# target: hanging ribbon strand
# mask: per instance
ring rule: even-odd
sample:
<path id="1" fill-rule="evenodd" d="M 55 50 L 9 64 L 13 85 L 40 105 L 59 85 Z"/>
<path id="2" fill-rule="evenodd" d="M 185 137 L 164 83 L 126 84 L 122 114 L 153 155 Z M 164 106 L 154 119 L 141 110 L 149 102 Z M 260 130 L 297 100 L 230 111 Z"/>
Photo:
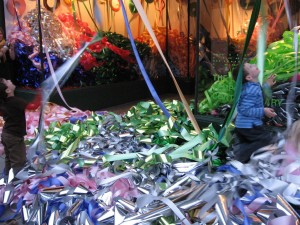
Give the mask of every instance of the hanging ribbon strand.
<path id="1" fill-rule="evenodd" d="M 179 94 L 180 98 L 183 103 L 188 116 L 192 123 L 196 132 L 199 134 L 201 131 L 197 122 L 190 108 L 188 103 L 181 90 L 171 69 L 163 53 L 161 48 L 155 35 L 148 19 L 141 4 L 138 0 L 133 0 L 138 11 L 146 27 L 156 46 L 166 66 L 167 67 L 172 79 Z"/>
<path id="2" fill-rule="evenodd" d="M 224 122 L 220 131 L 218 141 L 222 140 L 225 134 L 227 128 L 233 119 L 233 116 L 236 110 L 237 103 L 238 103 L 242 88 L 242 66 L 240 66 L 237 79 L 236 81 L 236 85 L 234 94 L 234 98 L 233 105 L 228 115 L 228 116 Z M 252 36 L 259 14 L 261 5 L 261 0 L 256 0 L 258 1 L 255 1 L 253 10 L 251 16 L 246 38 L 244 45 L 243 54 L 242 52 L 241 62 L 243 62 L 245 56 Z"/>
<path id="3" fill-rule="evenodd" d="M 170 114 L 160 99 L 148 76 L 140 58 L 140 57 L 135 45 L 133 36 L 130 28 L 128 19 L 124 5 L 122 1 L 121 0 L 121 4 L 123 15 L 125 22 L 127 31 L 130 38 L 131 45 L 136 58 L 140 69 L 147 85 L 149 89 L 151 94 L 153 97 L 155 101 L 160 107 L 167 118 L 170 118 L 171 116 Z"/>
<path id="4" fill-rule="evenodd" d="M 295 53 L 295 73 L 292 80 L 291 85 L 287 98 L 286 110 L 287 114 L 287 127 L 290 127 L 294 121 L 293 115 L 294 109 L 293 105 L 294 107 L 296 96 L 296 89 L 298 73 L 298 59 L 299 43 L 299 39 L 298 41 L 299 34 L 298 32 L 300 27 L 298 26 L 299 27 L 294 27 L 293 31 L 294 35 L 294 39 L 293 41 Z"/>
<path id="5" fill-rule="evenodd" d="M 57 84 L 63 85 L 68 79 L 74 70 L 77 66 L 80 59 L 81 55 L 88 47 L 90 45 L 102 39 L 99 32 L 98 34 L 94 36 L 92 40 L 84 45 L 78 52 L 57 69 L 56 74 L 56 80 L 50 77 L 42 83 L 42 102 L 40 110 L 40 117 L 38 127 L 38 134 L 32 145 L 29 148 L 27 152 L 27 158 L 31 165 L 34 169 L 38 170 L 42 169 L 41 166 L 45 161 L 44 156 L 43 156 L 46 150 L 45 146 L 44 133 L 44 113 L 46 105 Z M 95 6 L 94 13 L 94 17 L 97 22 L 101 23 L 101 14 L 96 4 Z M 42 39 L 42 34 L 40 34 L 40 39 Z"/>
<path id="6" fill-rule="evenodd" d="M 297 69 L 298 67 L 298 50 L 299 46 L 298 39 L 298 33 L 299 27 L 294 27 L 296 26 L 296 22 L 292 20 L 293 18 L 292 14 L 292 10 L 291 6 L 290 1 L 286 0 L 284 0 L 284 3 L 288 20 L 288 23 L 290 28 L 294 33 L 294 39 L 293 41 L 295 53 L 295 68 Z M 296 71 L 296 72 L 293 78 L 293 82 L 291 84 L 290 90 L 287 99 L 286 111 L 287 113 L 287 127 L 290 127 L 293 121 L 293 112 L 292 114 L 293 107 L 292 107 L 294 103 L 295 97 L 296 77 L 298 73 L 298 71 Z"/>

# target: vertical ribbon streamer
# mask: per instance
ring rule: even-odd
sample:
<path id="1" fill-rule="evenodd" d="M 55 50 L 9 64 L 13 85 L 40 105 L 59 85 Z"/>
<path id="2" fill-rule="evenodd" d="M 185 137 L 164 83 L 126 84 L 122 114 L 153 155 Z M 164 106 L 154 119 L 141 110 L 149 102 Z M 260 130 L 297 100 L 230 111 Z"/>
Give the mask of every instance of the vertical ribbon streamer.
<path id="1" fill-rule="evenodd" d="M 236 15 L 238 16 L 238 21 L 240 22 L 239 26 L 240 27 L 236 29 L 238 30 L 238 29 L 242 30 L 242 23 L 243 19 L 242 14 L 239 3 L 239 0 L 234 0 L 236 1 L 232 4 L 235 6 Z M 237 31 L 235 31 L 235 34 L 233 35 L 235 35 Z"/>
<path id="2" fill-rule="evenodd" d="M 38 14 L 38 25 L 39 41 L 39 54 L 41 62 L 41 75 L 42 77 L 43 76 L 45 71 L 44 72 L 44 68 L 43 51 L 43 47 L 42 32 L 41 23 L 42 19 L 41 12 L 41 4 L 40 0 L 37 0 Z M 42 79 L 40 76 L 40 80 L 42 80 Z"/>
<path id="3" fill-rule="evenodd" d="M 130 27 L 128 19 L 124 5 L 123 1 L 119 1 L 121 2 L 121 4 L 123 15 L 125 22 L 127 31 L 130 38 L 131 46 L 132 44 L 133 51 L 137 60 L 139 67 L 147 85 L 149 89 L 151 94 L 153 97 L 155 101 L 160 107 L 167 118 L 170 118 L 171 115 L 170 114 L 164 105 L 161 101 L 149 78 L 142 63 L 138 52 L 136 48 Z"/>
<path id="4" fill-rule="evenodd" d="M 218 9 L 221 19 L 222 22 L 226 32 L 227 37 L 228 41 L 230 36 L 229 34 L 229 31 L 227 25 L 227 23 L 222 12 L 222 8 L 223 8 L 221 4 L 221 1 L 218 0 Z"/>
<path id="5" fill-rule="evenodd" d="M 27 158 L 30 163 L 31 161 L 31 166 L 36 169 L 42 169 L 38 168 L 36 164 L 40 164 L 45 163 L 44 159 L 43 154 L 46 151 L 44 137 L 44 113 L 46 104 L 49 98 L 56 86 L 56 82 L 50 77 L 42 83 L 42 100 L 39 124 L 38 125 L 38 129 L 39 133 L 33 143 L 29 148 L 27 152 Z M 82 49 L 81 49 L 73 56 L 61 66 L 57 69 L 56 73 L 57 77 L 57 84 L 63 80 L 67 80 L 73 71 L 76 67 L 80 59 L 81 54 L 85 51 L 88 46 L 100 40 L 99 35 L 96 35 L 91 42 L 85 43 Z M 38 159 L 38 163 L 33 161 Z"/>
<path id="6" fill-rule="evenodd" d="M 289 26 L 292 31 L 293 29 L 294 35 L 294 39 L 293 41 L 295 53 L 295 68 L 297 68 L 298 64 L 298 31 L 299 27 L 294 27 L 295 25 L 294 21 L 292 21 L 292 17 L 290 3 L 288 0 L 284 0 L 285 10 L 287 15 L 288 21 Z M 294 73 L 293 81 L 291 84 L 291 85 L 287 98 L 286 110 L 287 114 L 287 127 L 290 127 L 293 121 L 292 114 L 293 116 L 293 105 L 295 97 L 295 90 L 296 82 L 297 70 L 295 74 Z"/>
<path id="7" fill-rule="evenodd" d="M 294 104 L 296 95 L 295 91 L 296 91 L 297 78 L 298 74 L 298 69 L 297 71 L 298 65 L 298 54 L 299 48 L 298 35 L 299 37 L 298 31 L 299 27 L 294 27 L 293 30 L 294 34 L 294 38 L 293 42 L 295 54 L 295 73 L 293 77 L 287 98 L 286 110 L 287 114 L 287 127 L 289 127 L 292 125 L 293 121 Z"/>
<path id="8" fill-rule="evenodd" d="M 74 23 L 76 28 L 78 28 L 77 20 L 76 11 L 75 2 L 74 1 L 76 0 L 71 0 L 72 4 L 72 11 Z"/>
<path id="9" fill-rule="evenodd" d="M 277 23 L 282 15 L 283 12 L 285 8 L 285 5 L 283 4 L 281 5 L 280 6 L 280 7 L 278 11 L 278 13 L 272 25 L 271 30 L 275 30 L 275 28 L 277 24 Z"/>
<path id="10" fill-rule="evenodd" d="M 93 23 L 95 27 L 98 32 L 100 31 L 94 19 L 93 18 L 91 13 L 93 12 L 90 12 L 86 5 L 84 1 L 82 2 L 85 8 Z"/>
<path id="11" fill-rule="evenodd" d="M 49 78 L 42 83 L 42 101 L 40 109 L 40 115 L 38 127 L 38 132 L 37 136 L 32 144 L 29 148 L 27 152 L 27 158 L 33 168 L 38 169 L 42 169 L 37 167 L 36 163 L 40 164 L 45 163 L 45 160 L 43 154 L 46 150 L 45 146 L 44 133 L 44 113 L 46 104 L 49 100 L 50 96 L 58 83 L 64 83 L 69 77 L 73 71 L 76 67 L 80 59 L 81 55 L 86 49 L 89 45 L 94 43 L 98 41 L 102 38 L 99 33 L 95 35 L 91 41 L 86 43 L 78 52 L 57 69 L 55 79 Z M 101 14 L 99 9 L 97 5 L 94 5 L 94 16 L 97 23 L 101 26 Z M 33 162 L 38 158 L 39 162 Z M 41 33 L 40 38 L 41 39 L 43 35 Z M 52 65 L 50 61 L 49 66 Z M 96 2 L 96 0 L 93 1 Z"/>
<path id="12" fill-rule="evenodd" d="M 102 17 L 101 12 L 98 6 L 97 1 L 98 0 L 94 0 L 93 3 L 94 6 L 93 11 L 94 17 L 96 22 L 96 26 L 98 30 L 98 32 L 101 30 L 103 30 Z"/>
<path id="13" fill-rule="evenodd" d="M 84 45 L 82 49 L 81 49 L 73 56 L 61 66 L 57 69 L 56 73 L 57 75 L 56 80 L 49 77 L 49 78 L 42 83 L 42 101 L 40 111 L 40 115 L 38 127 L 38 133 L 33 143 L 29 148 L 27 152 L 27 158 L 33 168 L 38 170 L 43 168 L 37 167 L 41 164 L 45 163 L 45 159 L 43 154 L 46 150 L 44 138 L 44 112 L 46 104 L 52 93 L 54 89 L 60 81 L 61 84 L 68 79 L 72 72 L 76 67 L 80 59 L 81 55 L 89 45 L 95 43 L 101 39 L 98 32 L 98 35 L 94 36 L 92 40 Z M 96 5 L 94 12 L 95 19 L 99 23 L 101 22 L 101 18 L 100 11 Z M 42 39 L 42 33 L 39 38 Z M 51 68 L 51 60 L 49 65 Z"/>
<path id="14" fill-rule="evenodd" d="M 260 73 L 258 79 L 261 85 L 263 83 L 264 71 L 265 52 L 267 39 L 267 33 L 268 23 L 266 19 L 267 14 L 265 4 L 265 0 L 263 0 L 261 4 L 261 9 L 262 25 L 260 26 L 259 33 L 259 37 L 257 41 L 257 65 L 260 71 Z"/>
<path id="15" fill-rule="evenodd" d="M 229 113 L 227 118 L 225 120 L 220 131 L 218 139 L 220 141 L 223 139 L 225 132 L 227 128 L 231 122 L 233 118 L 233 116 L 236 112 L 236 108 L 237 104 L 238 103 L 242 88 L 242 67 L 244 59 L 245 56 L 255 27 L 260 10 L 261 4 L 261 0 L 256 0 L 258 1 L 255 1 L 249 24 L 247 34 L 241 59 L 241 65 L 239 69 L 238 75 L 235 88 L 233 105 Z"/>
<path id="16" fill-rule="evenodd" d="M 230 14 L 230 5 L 233 3 L 229 1 L 225 1 L 225 5 L 226 15 L 225 13 L 226 17 L 226 26 L 228 29 L 229 32 L 231 27 Z"/>
<path id="17" fill-rule="evenodd" d="M 77 0 L 77 7 L 80 20 L 82 20 L 82 17 L 80 8 L 79 1 Z"/>
<path id="18" fill-rule="evenodd" d="M 150 24 L 144 11 L 143 8 L 138 0 L 133 0 L 134 3 L 146 27 L 157 48 L 157 49 L 161 56 L 169 72 L 177 90 L 179 94 L 181 100 L 184 106 L 189 118 L 190 119 L 195 130 L 198 134 L 201 132 L 201 131 L 195 118 L 180 88 L 172 71 L 169 65 L 168 64 L 166 59 L 161 49 L 157 39 Z"/>
<path id="19" fill-rule="evenodd" d="M 59 85 L 58 86 L 58 81 L 57 81 L 55 72 L 50 58 L 47 46 L 45 44 L 45 52 L 47 60 L 51 74 L 51 76 L 55 84 L 56 89 L 59 94 L 60 97 L 66 106 L 70 109 L 76 111 L 77 111 L 79 110 L 70 106 L 69 105 L 66 101 L 61 91 L 61 89 Z"/>
<path id="20" fill-rule="evenodd" d="M 293 29 L 294 25 L 292 19 L 291 10 L 289 2 L 289 0 L 284 0 L 285 10 L 286 8 L 286 13 L 288 20 L 289 28 L 292 29 Z"/>
<path id="21" fill-rule="evenodd" d="M 211 23 L 214 31 L 218 39 L 220 39 L 220 36 L 217 29 L 215 24 L 213 20 L 211 20 Z M 206 12 L 211 19 L 212 17 L 210 13 L 210 9 L 209 11 L 206 1 L 206 0 L 203 0 L 203 4 Z"/>

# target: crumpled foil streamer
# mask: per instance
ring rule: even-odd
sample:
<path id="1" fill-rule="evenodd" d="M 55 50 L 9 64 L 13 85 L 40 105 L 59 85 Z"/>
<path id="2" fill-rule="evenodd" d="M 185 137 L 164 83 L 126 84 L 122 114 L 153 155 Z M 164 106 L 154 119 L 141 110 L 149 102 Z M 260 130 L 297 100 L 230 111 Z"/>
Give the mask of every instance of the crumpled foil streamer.
<path id="1" fill-rule="evenodd" d="M 27 158 L 30 162 L 31 166 L 37 170 L 41 170 L 42 165 L 46 163 L 45 157 L 41 154 L 45 153 L 44 130 L 44 113 L 45 107 L 54 89 L 58 84 L 52 79 L 48 79 L 42 83 L 43 88 L 42 91 L 42 102 L 40 112 L 39 124 L 38 129 L 38 134 L 32 145 L 29 148 L 27 154 Z M 70 75 L 77 65 L 81 55 L 85 50 L 88 46 L 101 38 L 99 36 L 95 36 L 91 42 L 85 44 L 82 49 L 81 49 L 73 56 L 60 67 L 57 69 L 56 73 L 57 77 L 56 81 L 61 82 L 65 81 Z"/>

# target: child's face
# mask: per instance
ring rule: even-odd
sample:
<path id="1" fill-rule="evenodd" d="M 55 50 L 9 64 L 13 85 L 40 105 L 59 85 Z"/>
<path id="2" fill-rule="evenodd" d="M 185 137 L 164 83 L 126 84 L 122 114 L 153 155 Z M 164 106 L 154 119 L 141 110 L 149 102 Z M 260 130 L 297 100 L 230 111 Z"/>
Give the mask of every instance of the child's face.
<path id="1" fill-rule="evenodd" d="M 256 82 L 258 81 L 258 78 L 260 71 L 256 65 L 254 64 L 245 63 L 244 66 L 244 70 L 248 73 L 245 78 L 247 81 L 251 81 Z"/>
<path id="2" fill-rule="evenodd" d="M 9 93 L 13 93 L 16 87 L 12 82 L 13 81 L 9 80 L 3 79 L 2 81 L 3 85 L 4 83 L 7 87 L 6 91 L 9 95 Z"/>

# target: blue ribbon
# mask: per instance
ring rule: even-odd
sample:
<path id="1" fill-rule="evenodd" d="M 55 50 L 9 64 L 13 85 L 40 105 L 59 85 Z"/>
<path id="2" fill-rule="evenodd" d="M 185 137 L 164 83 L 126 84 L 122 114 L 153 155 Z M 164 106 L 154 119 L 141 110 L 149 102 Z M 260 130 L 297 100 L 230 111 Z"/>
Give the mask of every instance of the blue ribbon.
<path id="1" fill-rule="evenodd" d="M 242 175 L 242 173 L 231 165 L 221 165 L 223 166 L 219 166 L 217 169 L 217 171 L 227 171 L 237 175 Z"/>
<path id="2" fill-rule="evenodd" d="M 45 187 L 50 187 L 54 185 L 55 186 L 63 186 L 63 185 L 57 178 L 53 177 L 49 177 L 47 180 L 43 181 L 42 180 L 39 184 L 44 186 Z"/>
<path id="3" fill-rule="evenodd" d="M 86 121 L 87 116 L 71 116 L 69 120 L 70 122 L 70 123 L 74 124 L 78 122 L 78 121 L 83 122 L 85 119 Z"/>
<path id="4" fill-rule="evenodd" d="M 5 211 L 5 205 L 1 204 L 3 205 L 0 205 L 0 217 L 2 217 Z"/>
<path id="5" fill-rule="evenodd" d="M 99 204 L 93 199 L 89 201 L 88 204 L 88 214 L 94 223 L 97 223 L 97 219 L 96 221 L 95 215 L 96 215 L 104 211 L 104 210 L 101 206 L 100 208 Z"/>
<path id="6" fill-rule="evenodd" d="M 29 190 L 30 195 L 31 194 L 35 194 L 34 195 L 38 194 L 39 190 L 38 185 L 40 184 L 36 184 L 34 187 Z"/>
<path id="7" fill-rule="evenodd" d="M 244 205 L 240 199 L 239 198 L 235 200 L 235 206 L 240 210 L 244 217 L 243 224 L 244 225 L 248 225 L 252 224 L 251 221 L 251 220 L 247 215 L 244 209 Z"/>
<path id="8" fill-rule="evenodd" d="M 50 177 L 46 180 L 42 181 L 38 183 L 31 189 L 29 191 L 30 194 L 38 194 L 39 190 L 39 185 L 43 185 L 45 187 L 50 187 L 54 185 L 55 186 L 64 186 L 57 178 L 53 177 Z"/>
<path id="9" fill-rule="evenodd" d="M 168 118 L 171 116 L 169 112 L 164 105 L 160 99 L 152 83 L 149 78 L 145 69 L 142 63 L 138 52 L 135 45 L 133 36 L 130 28 L 128 19 L 124 5 L 123 1 L 120 1 L 120 3 L 122 7 L 123 16 L 125 21 L 127 31 L 130 38 L 131 45 L 133 49 L 134 54 L 138 63 L 139 67 L 149 89 L 152 96 L 157 104 L 161 109 L 166 117 Z"/>
<path id="10" fill-rule="evenodd" d="M 13 214 L 5 218 L 1 219 L 0 218 L 0 222 L 5 222 L 12 219 L 18 215 L 19 215 L 22 205 L 23 202 L 23 198 L 20 198 L 17 203 L 17 205 L 16 212 Z M 2 216 L 4 214 L 5 210 L 5 206 L 3 205 L 1 205 L 0 208 L 0 216 Z"/>
<path id="11" fill-rule="evenodd" d="M 46 210 L 45 220 L 44 222 L 48 220 L 50 216 L 52 209 L 52 208 L 56 208 L 59 212 L 60 213 L 61 213 L 65 212 L 68 208 L 66 204 L 64 203 L 62 198 L 54 200 L 53 201 L 49 200 L 48 203 L 47 212 Z"/>
<path id="12" fill-rule="evenodd" d="M 91 199 L 85 199 L 80 206 L 76 212 L 74 212 L 74 216 L 78 216 L 81 211 L 86 211 L 89 217 L 93 222 L 95 225 L 98 224 L 99 224 L 96 217 L 94 217 L 105 210 L 101 207 L 99 205 L 95 200 Z"/>

